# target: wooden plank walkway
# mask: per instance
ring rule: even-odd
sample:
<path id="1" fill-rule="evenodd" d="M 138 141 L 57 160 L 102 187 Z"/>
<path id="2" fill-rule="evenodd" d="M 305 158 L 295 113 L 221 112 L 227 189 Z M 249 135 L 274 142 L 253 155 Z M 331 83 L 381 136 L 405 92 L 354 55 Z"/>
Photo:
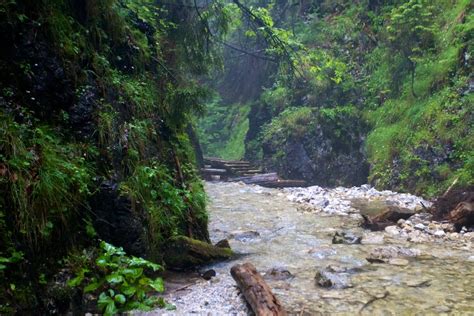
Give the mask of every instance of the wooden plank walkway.
<path id="1" fill-rule="evenodd" d="M 248 161 L 225 160 L 220 158 L 210 157 L 204 157 L 204 161 L 205 167 L 201 169 L 201 174 L 205 180 L 216 180 L 234 182 L 240 181 L 249 184 L 255 184 L 267 187 L 275 188 L 292 187 L 297 187 L 306 186 L 306 182 L 303 180 L 295 180 L 281 179 L 277 173 L 265 173 L 259 168 L 253 165 Z"/>

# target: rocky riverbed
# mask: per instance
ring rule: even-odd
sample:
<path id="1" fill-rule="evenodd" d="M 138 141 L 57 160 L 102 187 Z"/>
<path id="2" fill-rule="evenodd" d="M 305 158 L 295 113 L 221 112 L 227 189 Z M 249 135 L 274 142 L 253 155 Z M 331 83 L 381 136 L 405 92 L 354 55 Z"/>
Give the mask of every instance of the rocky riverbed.
<path id="1" fill-rule="evenodd" d="M 473 233 L 465 230 L 457 233 L 449 223 L 434 222 L 429 214 L 422 212 L 431 203 L 415 196 L 387 191 L 378 191 L 368 186 L 328 189 L 316 187 L 279 190 L 235 183 L 206 183 L 206 189 L 210 198 L 210 231 L 213 242 L 227 238 L 238 256 L 232 260 L 202 267 L 200 273 L 213 269 L 217 275 L 206 280 L 196 275 L 181 275 L 177 286 L 176 277 L 168 278 L 167 301 L 177 306 L 175 311 L 154 311 L 147 314 L 164 314 L 247 315 L 249 311 L 229 272 L 233 264 L 249 261 L 255 265 L 291 314 L 313 315 L 323 313 L 351 314 L 356 313 L 378 314 L 435 313 L 452 313 L 459 314 L 474 313 L 474 258 L 472 254 L 474 238 Z M 408 209 L 418 213 L 405 220 L 401 220 L 379 232 L 371 232 L 360 227 L 362 212 L 375 212 L 394 206 Z"/>

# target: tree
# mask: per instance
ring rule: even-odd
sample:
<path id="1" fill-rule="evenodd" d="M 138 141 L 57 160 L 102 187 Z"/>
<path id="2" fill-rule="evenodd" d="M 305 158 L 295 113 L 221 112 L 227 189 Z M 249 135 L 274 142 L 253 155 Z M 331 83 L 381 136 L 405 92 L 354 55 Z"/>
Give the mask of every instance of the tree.
<path id="1" fill-rule="evenodd" d="M 388 46 L 397 53 L 401 55 L 402 60 L 401 69 L 402 73 L 408 71 L 411 76 L 411 93 L 416 96 L 414 89 L 414 83 L 417 59 L 419 59 L 425 50 L 432 48 L 434 44 L 434 33 L 435 25 L 432 20 L 434 9 L 429 0 L 410 0 L 405 3 L 393 9 L 389 16 L 389 22 L 386 28 L 388 36 Z"/>

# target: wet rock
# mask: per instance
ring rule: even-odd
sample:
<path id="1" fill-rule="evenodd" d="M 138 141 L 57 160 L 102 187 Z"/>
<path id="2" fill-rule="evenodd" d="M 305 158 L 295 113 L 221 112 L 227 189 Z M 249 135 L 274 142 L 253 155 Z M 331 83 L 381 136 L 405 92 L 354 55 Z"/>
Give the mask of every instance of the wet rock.
<path id="1" fill-rule="evenodd" d="M 399 235 L 400 233 L 400 232 L 397 226 L 388 226 L 386 227 L 385 228 L 385 232 L 386 232 L 391 235 Z"/>
<path id="2" fill-rule="evenodd" d="M 365 152 L 360 149 L 363 143 L 363 126 L 350 117 L 341 119 L 340 123 L 347 126 L 342 130 L 320 116 L 317 120 L 318 124 L 312 124 L 306 128 L 304 135 L 286 135 L 282 146 L 275 146 L 273 142 L 279 142 L 283 134 L 278 133 L 262 143 L 264 168 L 270 170 L 274 170 L 284 177 L 303 179 L 309 183 L 326 186 L 343 185 L 360 185 L 366 183 L 369 170 L 369 166 L 366 160 Z M 284 152 L 284 159 L 278 156 Z M 339 133 L 334 133 L 334 129 L 338 129 Z"/>
<path id="3" fill-rule="evenodd" d="M 216 247 L 223 248 L 231 248 L 231 247 L 228 240 L 226 239 L 225 239 L 218 241 L 215 245 Z"/>
<path id="4" fill-rule="evenodd" d="M 379 247 L 374 249 L 369 255 L 370 256 L 365 259 L 371 263 L 387 263 L 391 259 L 395 258 L 416 257 L 421 255 L 421 251 L 417 249 L 409 248 L 405 248 L 398 246 L 386 246 L 384 247 Z"/>
<path id="5" fill-rule="evenodd" d="M 206 271 L 201 274 L 201 277 L 206 280 L 210 280 L 212 278 L 216 276 L 216 271 L 212 269 Z"/>
<path id="6" fill-rule="evenodd" d="M 256 231 L 235 231 L 230 234 L 229 238 L 232 239 L 244 242 L 254 239 L 260 236 L 260 235 L 261 234 Z"/>
<path id="7" fill-rule="evenodd" d="M 361 242 L 362 237 L 354 235 L 353 233 L 349 232 L 336 232 L 332 239 L 332 243 L 335 244 L 360 244 Z"/>
<path id="8" fill-rule="evenodd" d="M 444 223 L 442 224 L 441 225 L 441 229 L 442 229 L 446 232 L 455 232 L 455 226 L 453 224 L 449 223 Z"/>
<path id="9" fill-rule="evenodd" d="M 406 266 L 410 263 L 409 262 L 407 259 L 399 258 L 392 258 L 388 260 L 388 264 L 392 265 L 401 266 Z"/>
<path id="10" fill-rule="evenodd" d="M 407 286 L 410 287 L 422 288 L 431 286 L 431 280 L 411 280 L 407 282 Z"/>
<path id="11" fill-rule="evenodd" d="M 451 308 L 450 308 L 447 306 L 441 305 L 434 308 L 434 309 L 436 313 L 447 313 L 451 312 Z"/>
<path id="12" fill-rule="evenodd" d="M 369 232 L 369 233 L 364 234 L 361 241 L 362 244 L 383 244 L 384 242 L 384 237 L 382 234 L 373 232 Z"/>
<path id="13" fill-rule="evenodd" d="M 465 239 L 469 241 L 474 242 L 474 232 L 468 232 L 463 235 L 464 239 Z"/>
<path id="14" fill-rule="evenodd" d="M 273 280 L 284 280 L 289 279 L 294 277 L 292 273 L 290 271 L 283 267 L 274 267 L 268 270 L 267 270 L 264 276 L 265 278 Z"/>
<path id="15" fill-rule="evenodd" d="M 425 213 L 419 213 L 412 216 L 408 219 L 412 224 L 416 226 L 418 224 L 428 225 L 431 220 L 433 219 L 433 215 L 429 213 L 423 212 Z"/>
<path id="16" fill-rule="evenodd" d="M 423 231 L 427 228 L 426 227 L 424 224 L 421 223 L 419 223 L 415 225 L 414 228 L 418 230 Z"/>
<path id="17" fill-rule="evenodd" d="M 187 269 L 215 261 L 229 259 L 233 254 L 232 250 L 228 248 L 220 248 L 204 242 L 183 236 L 177 236 L 172 238 L 168 241 L 168 245 L 164 255 L 164 260 L 168 267 L 179 269 Z"/>
<path id="18" fill-rule="evenodd" d="M 100 184 L 99 188 L 91 198 L 90 203 L 94 215 L 93 222 L 94 227 L 98 234 L 99 238 L 111 243 L 116 246 L 123 247 L 127 253 L 135 256 L 146 257 L 148 248 L 145 237 L 146 235 L 143 218 L 140 217 L 139 212 L 133 212 L 130 199 L 124 195 L 120 193 L 118 182 L 111 180 L 107 180 Z"/>
<path id="19" fill-rule="evenodd" d="M 347 288 L 353 287 L 350 281 L 349 274 L 346 269 L 342 268 L 337 268 L 329 266 L 317 272 L 315 276 L 315 281 L 318 286 L 326 288 L 342 289 Z"/>

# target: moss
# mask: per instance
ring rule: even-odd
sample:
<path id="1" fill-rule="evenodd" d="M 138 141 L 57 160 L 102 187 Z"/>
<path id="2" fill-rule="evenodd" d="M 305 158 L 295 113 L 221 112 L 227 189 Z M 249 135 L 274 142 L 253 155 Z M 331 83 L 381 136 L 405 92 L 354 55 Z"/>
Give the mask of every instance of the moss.
<path id="1" fill-rule="evenodd" d="M 234 255 L 230 248 L 222 248 L 197 240 L 192 239 L 184 236 L 177 236 L 170 239 L 168 242 L 169 247 L 165 255 L 165 261 L 168 267 L 183 269 L 188 269 L 218 260 L 225 260 L 230 258 Z"/>

